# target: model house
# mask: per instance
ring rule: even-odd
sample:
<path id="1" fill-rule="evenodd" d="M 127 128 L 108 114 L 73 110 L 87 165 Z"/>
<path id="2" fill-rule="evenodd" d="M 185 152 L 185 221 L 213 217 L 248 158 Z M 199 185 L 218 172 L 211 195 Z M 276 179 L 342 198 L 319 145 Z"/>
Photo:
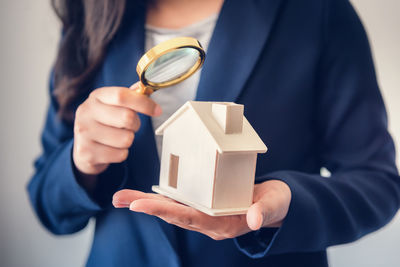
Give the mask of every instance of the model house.
<path id="1" fill-rule="evenodd" d="M 156 130 L 156 135 L 163 135 L 162 153 L 159 186 L 152 186 L 154 191 L 188 205 L 213 216 L 221 215 L 244 214 L 252 203 L 257 153 L 265 153 L 267 148 L 243 114 L 245 106 L 229 102 L 210 102 L 188 101 Z"/>

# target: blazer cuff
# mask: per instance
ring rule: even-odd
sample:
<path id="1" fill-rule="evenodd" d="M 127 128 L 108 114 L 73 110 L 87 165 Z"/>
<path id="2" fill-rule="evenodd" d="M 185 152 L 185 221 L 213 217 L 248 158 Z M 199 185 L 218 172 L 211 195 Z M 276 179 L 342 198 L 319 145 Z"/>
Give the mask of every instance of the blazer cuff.
<path id="1" fill-rule="evenodd" d="M 68 197 L 71 207 L 80 207 L 79 210 L 83 210 L 95 212 L 99 211 L 107 206 L 112 204 L 112 196 L 114 192 L 123 187 L 127 179 L 127 171 L 126 164 L 113 164 L 104 172 L 98 176 L 96 186 L 92 194 L 89 194 L 84 187 L 79 184 L 77 179 L 75 166 L 72 159 L 73 139 L 67 143 L 67 144 L 54 162 L 53 162 L 48 174 L 49 177 L 57 177 L 54 182 L 58 184 L 53 187 L 65 192 L 60 192 L 60 197 L 63 195 Z"/>
<path id="2" fill-rule="evenodd" d="M 280 228 L 262 228 L 256 231 L 253 231 L 241 236 L 234 238 L 234 242 L 240 251 L 251 258 L 261 258 L 271 254 L 275 254 L 286 253 L 285 248 L 285 242 L 291 242 L 290 234 L 295 230 L 292 229 L 297 229 L 296 220 L 297 215 L 293 212 L 301 207 L 303 205 L 298 202 L 300 201 L 296 192 L 299 190 L 295 190 L 296 184 L 295 180 L 294 180 L 280 172 L 276 172 L 267 176 L 256 178 L 256 183 L 261 183 L 270 180 L 279 180 L 285 182 L 289 187 L 291 191 L 291 201 L 288 212 Z"/>
<path id="3" fill-rule="evenodd" d="M 280 228 L 262 228 L 258 230 L 250 232 L 244 235 L 234 238 L 234 241 L 239 250 L 249 257 L 252 258 L 261 258 L 265 256 L 271 248 L 271 247 L 280 231 Z"/>
<path id="4" fill-rule="evenodd" d="M 96 186 L 94 191 L 91 195 L 92 199 L 101 207 L 104 208 L 112 205 L 112 198 L 114 193 L 124 188 L 127 182 L 128 178 L 128 167 L 126 162 L 115 164 L 110 164 L 108 168 L 102 173 L 98 175 Z"/>

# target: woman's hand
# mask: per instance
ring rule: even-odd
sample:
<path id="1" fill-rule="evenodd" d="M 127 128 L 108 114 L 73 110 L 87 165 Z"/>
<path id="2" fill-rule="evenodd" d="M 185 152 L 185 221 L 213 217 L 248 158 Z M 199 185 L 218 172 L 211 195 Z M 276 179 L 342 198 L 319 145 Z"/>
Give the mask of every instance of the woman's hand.
<path id="1" fill-rule="evenodd" d="M 132 144 L 134 139 L 135 133 L 140 128 L 140 120 L 137 112 L 152 116 L 157 116 L 161 114 L 161 107 L 148 97 L 137 93 L 134 91 L 138 86 L 138 82 L 129 89 L 125 87 L 105 87 L 94 90 L 86 100 L 78 107 L 75 118 L 74 131 L 73 161 L 78 171 L 84 176 L 94 176 L 101 173 L 108 167 L 110 163 L 116 163 L 124 161 L 128 155 L 128 149 Z"/>
<path id="2" fill-rule="evenodd" d="M 200 232 L 216 240 L 220 240 L 228 238 L 233 238 L 263 227 L 280 227 L 287 214 L 291 199 L 291 191 L 287 184 L 278 180 L 271 180 L 255 185 L 253 203 L 245 215 L 220 216 L 216 217 L 210 216 L 191 207 L 179 203 L 166 197 L 157 194 L 145 193 L 138 191 L 125 189 L 114 194 L 113 201 L 113 205 L 117 208 L 129 207 L 132 211 L 145 213 L 151 215 L 157 216 L 167 222 L 189 230 Z"/>

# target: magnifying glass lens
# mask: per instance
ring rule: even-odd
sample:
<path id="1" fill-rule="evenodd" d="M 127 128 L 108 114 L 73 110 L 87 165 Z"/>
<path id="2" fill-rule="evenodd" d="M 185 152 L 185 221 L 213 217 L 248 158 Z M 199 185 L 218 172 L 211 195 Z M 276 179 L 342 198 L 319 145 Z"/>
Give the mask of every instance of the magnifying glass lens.
<path id="1" fill-rule="evenodd" d="M 188 72 L 199 60 L 200 54 L 198 50 L 193 48 L 187 47 L 173 50 L 163 55 L 156 59 L 153 63 L 149 65 L 144 74 L 144 78 L 150 82 L 156 84 L 160 84 L 174 80 L 182 76 Z"/>

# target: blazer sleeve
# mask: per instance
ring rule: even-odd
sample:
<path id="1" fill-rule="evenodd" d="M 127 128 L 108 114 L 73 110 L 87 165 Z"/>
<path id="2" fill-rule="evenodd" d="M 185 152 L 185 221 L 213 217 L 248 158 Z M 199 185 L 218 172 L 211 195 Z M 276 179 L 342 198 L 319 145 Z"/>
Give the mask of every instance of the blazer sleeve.
<path id="1" fill-rule="evenodd" d="M 279 179 L 288 184 L 293 194 L 288 214 L 280 228 L 265 228 L 236 238 L 235 242 L 239 249 L 249 256 L 256 258 L 272 254 L 319 251 L 324 250 L 329 246 L 353 241 L 387 224 L 398 210 L 400 201 L 400 180 L 395 163 L 395 150 L 393 142 L 387 130 L 387 119 L 384 104 L 378 87 L 367 37 L 360 21 L 348 0 L 332 0 L 327 3 L 323 34 L 324 44 L 321 62 L 317 109 L 317 129 L 319 138 L 316 143 L 320 149 L 319 156 L 321 164 L 331 171 L 331 176 L 327 178 L 314 174 L 285 170 L 267 174 L 257 180 Z"/>
<path id="2" fill-rule="evenodd" d="M 127 178 L 127 170 L 126 163 L 116 164 L 111 164 L 109 168 L 103 173 L 99 175 L 95 190 L 90 195 L 77 181 L 74 166 L 72 159 L 73 135 L 73 126 L 67 124 L 57 116 L 58 106 L 56 99 L 52 94 L 53 90 L 53 83 L 51 80 L 50 85 L 50 94 L 51 98 L 44 127 L 41 137 L 43 150 L 42 154 L 34 163 L 35 171 L 27 187 L 30 199 L 33 207 L 40 220 L 47 229 L 55 234 L 66 234 L 75 232 L 84 228 L 91 217 L 110 206 L 113 193 L 122 187 Z"/>

